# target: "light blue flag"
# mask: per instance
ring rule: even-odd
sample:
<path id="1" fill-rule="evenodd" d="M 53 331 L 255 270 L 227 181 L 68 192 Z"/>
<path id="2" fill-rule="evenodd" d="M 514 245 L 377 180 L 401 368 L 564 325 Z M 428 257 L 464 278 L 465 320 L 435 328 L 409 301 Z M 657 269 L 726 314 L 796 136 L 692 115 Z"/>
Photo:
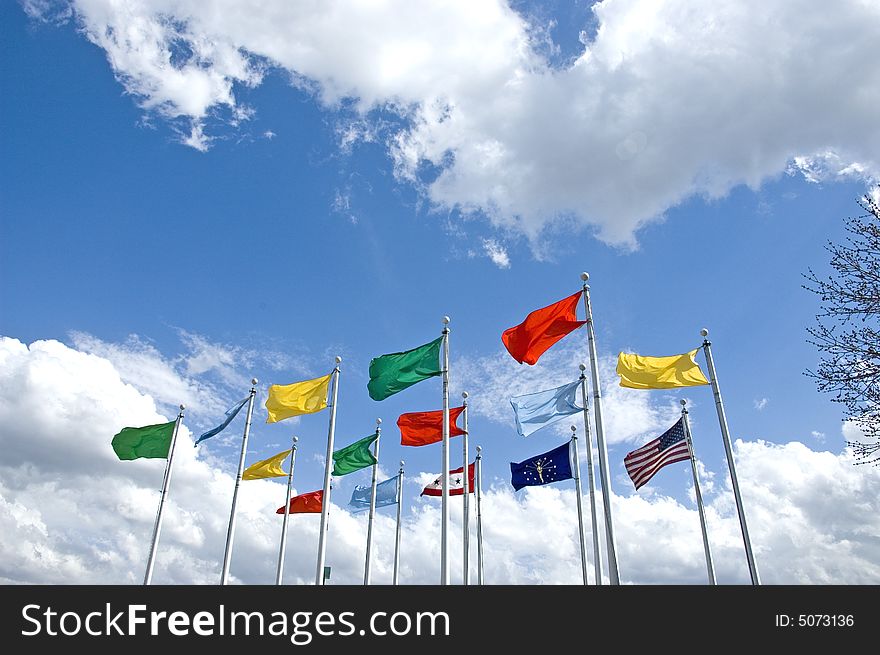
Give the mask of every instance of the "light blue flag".
<path id="1" fill-rule="evenodd" d="M 377 484 L 376 493 L 376 508 L 397 504 L 397 475 Z M 354 489 L 349 505 L 355 512 L 369 509 L 371 485 L 362 486 L 358 485 Z"/>
<path id="2" fill-rule="evenodd" d="M 250 395 L 239 402 L 234 406 L 225 412 L 227 418 L 218 426 L 202 434 L 195 442 L 194 446 L 198 445 L 199 443 L 216 435 L 226 428 L 239 412 L 244 405 L 249 401 Z"/>
<path id="3" fill-rule="evenodd" d="M 556 388 L 510 398 L 516 418 L 517 430 L 520 436 L 525 437 L 539 429 L 583 410 L 576 403 L 576 395 L 580 382 L 575 382 Z"/>

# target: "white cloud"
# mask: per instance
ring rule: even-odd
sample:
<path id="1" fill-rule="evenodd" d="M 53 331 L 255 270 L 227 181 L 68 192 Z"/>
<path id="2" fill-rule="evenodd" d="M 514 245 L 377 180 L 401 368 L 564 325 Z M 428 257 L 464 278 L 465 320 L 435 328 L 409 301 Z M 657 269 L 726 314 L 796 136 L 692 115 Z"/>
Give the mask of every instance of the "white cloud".
<path id="1" fill-rule="evenodd" d="M 824 443 L 826 439 L 826 436 L 824 432 L 817 431 L 813 430 L 815 431 L 811 431 L 811 435 L 816 441 L 820 443 Z"/>
<path id="2" fill-rule="evenodd" d="M 143 574 L 164 462 L 154 460 L 118 461 L 109 446 L 109 437 L 123 425 L 140 425 L 167 419 L 151 399 L 124 382 L 111 361 L 48 340 L 25 345 L 15 339 L 0 338 L 0 503 L 0 580 L 4 583 L 140 583 Z M 850 453 L 816 452 L 799 443 L 735 442 L 734 449 L 755 553 L 764 583 L 873 584 L 880 582 L 880 548 L 875 537 L 880 528 L 880 469 L 853 466 Z M 487 480 L 483 508 L 487 583 L 576 583 L 580 578 L 574 491 L 563 486 L 533 488 L 513 494 L 505 480 Z M 154 579 L 159 584 L 217 584 L 233 483 L 230 466 L 220 467 L 191 446 L 192 437 L 184 421 Z M 634 583 L 702 583 L 705 579 L 699 524 L 694 507 L 653 492 L 649 484 L 637 493 L 613 498 L 621 578 Z M 274 510 L 283 503 L 284 484 L 269 480 L 246 483 L 239 496 L 239 519 L 232 565 L 233 581 L 260 584 L 273 581 L 280 525 Z M 429 473 L 407 478 L 401 578 L 405 583 L 435 584 L 439 578 L 439 502 L 415 497 Z M 719 491 L 712 491 L 712 474 L 702 467 L 710 537 L 720 583 L 748 582 L 739 528 L 725 472 Z M 331 517 L 327 562 L 333 566 L 333 582 L 357 585 L 362 578 L 366 515 L 353 516 L 335 505 Z M 319 517 L 303 515 L 292 517 L 284 580 L 301 585 L 312 581 Z M 390 582 L 394 533 L 393 512 L 380 512 L 375 525 L 374 581 Z M 452 502 L 452 561 L 453 581 L 461 568 L 461 549 L 455 547 L 460 530 L 461 504 Z"/>
<path id="3" fill-rule="evenodd" d="M 758 411 L 762 411 L 769 403 L 769 399 L 765 397 L 761 397 L 763 398 L 753 400 L 753 404 L 754 408 Z"/>
<path id="4" fill-rule="evenodd" d="M 504 246 L 494 239 L 483 239 L 483 244 L 484 252 L 495 265 L 502 269 L 510 268 L 510 261 L 509 256 Z"/>
<path id="5" fill-rule="evenodd" d="M 592 6 L 598 29 L 592 42 L 584 33 L 582 54 L 559 69 L 545 57 L 555 51 L 545 25 L 531 25 L 502 0 L 363 3 L 353 0 L 317 3 L 173 0 L 71 0 L 78 23 L 91 41 L 103 48 L 120 83 L 146 108 L 187 127 L 183 141 L 203 151 L 211 144 L 205 129 L 222 120 L 234 124 L 250 115 L 235 97 L 234 87 L 259 85 L 268 67 L 285 69 L 294 84 L 314 94 L 325 107 L 338 108 L 342 99 L 353 99 L 353 130 L 342 129 L 344 146 L 364 134 L 373 139 L 371 108 L 395 111 L 405 122 L 386 135 L 396 174 L 424 192 L 435 207 L 485 215 L 497 227 L 527 235 L 535 248 L 556 230 L 588 228 L 610 243 L 634 246 L 637 229 L 693 195 L 718 199 L 740 183 L 752 187 L 790 170 L 812 180 L 880 177 L 880 132 L 876 120 L 880 84 L 880 4 L 863 0 L 839 0 L 832 11 L 816 11 L 813 0 L 694 3 L 687 0 L 605 0 Z M 26 5 L 29 14 L 58 20 L 53 4 L 31 0 Z M 442 170 L 436 179 L 422 180 L 419 173 L 427 161 Z"/>

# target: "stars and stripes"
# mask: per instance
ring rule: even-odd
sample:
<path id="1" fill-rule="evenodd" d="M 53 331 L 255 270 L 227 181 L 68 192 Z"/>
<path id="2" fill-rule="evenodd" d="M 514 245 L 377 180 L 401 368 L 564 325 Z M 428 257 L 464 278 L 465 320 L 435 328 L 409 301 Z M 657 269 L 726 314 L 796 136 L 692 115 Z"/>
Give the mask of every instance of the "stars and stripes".
<path id="1" fill-rule="evenodd" d="M 449 496 L 463 495 L 464 491 L 464 467 L 449 471 Z M 433 482 L 425 486 L 420 496 L 434 496 L 438 497 L 442 496 L 442 483 L 441 478 L 439 475 Z M 474 493 L 475 487 L 474 475 L 475 469 L 475 463 L 470 463 L 468 469 L 469 493 Z"/>
<path id="2" fill-rule="evenodd" d="M 683 420 L 679 419 L 675 424 L 659 437 L 651 441 L 644 446 L 627 454 L 624 459 L 627 472 L 637 489 L 647 483 L 660 468 L 672 463 L 688 460 L 690 457 L 685 435 Z"/>

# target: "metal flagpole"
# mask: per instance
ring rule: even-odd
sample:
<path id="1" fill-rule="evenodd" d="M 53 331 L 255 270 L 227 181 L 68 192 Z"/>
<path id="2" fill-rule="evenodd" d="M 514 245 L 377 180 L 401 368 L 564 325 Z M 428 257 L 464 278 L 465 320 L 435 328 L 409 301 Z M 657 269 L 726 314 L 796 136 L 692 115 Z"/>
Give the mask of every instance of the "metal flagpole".
<path id="1" fill-rule="evenodd" d="M 228 528 L 220 581 L 221 586 L 227 584 L 234 538 L 237 502 L 237 497 L 242 478 L 246 456 L 248 440 L 256 391 L 255 385 L 259 382 L 253 377 L 249 398 L 245 425 L 243 433 L 241 453 L 235 483 Z"/>
<path id="2" fill-rule="evenodd" d="M 144 585 L 150 585 L 152 577 L 158 540 L 160 534 L 165 500 L 169 489 L 176 442 L 180 424 L 184 414 L 185 409 L 185 405 L 181 404 L 179 407 L 180 411 L 176 420 L 170 445 L 168 458 L 165 471 L 159 505 L 155 523 L 153 537 L 149 553 L 147 566 L 144 581 Z"/>
<path id="3" fill-rule="evenodd" d="M 714 566 L 712 561 L 707 531 L 707 527 L 701 493 L 699 484 L 698 475 L 689 422 L 688 411 L 686 407 L 687 402 L 685 399 L 681 399 L 682 410 L 681 410 L 685 436 L 688 448 L 691 463 L 696 499 L 701 526 L 708 578 L 710 585 L 716 585 Z"/>
<path id="4" fill-rule="evenodd" d="M 367 539 L 365 562 L 364 585 L 370 585 L 371 569 L 371 560 L 372 532 L 374 519 L 377 488 L 377 474 L 379 454 L 379 444 L 381 433 L 381 419 L 377 417 L 376 422 L 377 426 L 376 431 L 377 437 L 374 443 L 374 457 L 377 461 L 372 467 L 372 480 L 369 511 Z"/>
<path id="5" fill-rule="evenodd" d="M 463 465 L 464 469 L 463 492 L 463 578 L 462 584 L 466 586 L 469 584 L 469 489 L 470 482 L 469 480 L 468 423 L 468 392 L 462 393 L 464 407 L 463 414 L 464 429 L 463 442 Z"/>
<path id="6" fill-rule="evenodd" d="M 394 558 L 393 575 L 393 585 L 398 585 L 399 573 L 400 551 L 401 525 L 402 486 L 404 471 L 404 460 L 401 460 L 398 474 L 397 493 L 397 506 L 396 529 Z"/>
<path id="7" fill-rule="evenodd" d="M 294 471 L 298 438 L 293 435 L 292 442 L 290 468 L 288 476 L 284 516 L 278 562 L 276 576 L 276 585 L 282 585 L 283 569 L 287 535 L 287 529 L 290 510 L 290 499 L 292 488 L 292 482 Z"/>
<path id="8" fill-rule="evenodd" d="M 318 550 L 316 568 L 316 585 L 320 586 L 324 585 L 324 567 L 326 548 L 327 520 L 330 506 L 332 459 L 333 451 L 338 392 L 338 383 L 340 372 L 341 357 L 335 356 L 336 365 L 332 373 L 333 377 L 333 384 L 331 394 L 331 411 L 329 421 L 328 436 L 322 499 L 322 507 Z"/>
<path id="9" fill-rule="evenodd" d="M 598 365 L 590 296 L 589 277 L 588 273 L 584 272 L 580 275 L 583 282 L 583 294 L 588 333 L 588 343 L 590 356 L 596 426 L 600 481 L 602 486 L 609 579 L 611 585 L 620 585 L 612 518 L 610 476 L 607 460 L 607 450 L 604 435 Z"/>
<path id="10" fill-rule="evenodd" d="M 449 499 L 449 435 L 450 429 L 449 406 L 449 332 L 448 324 L 450 320 L 448 316 L 443 316 L 444 327 L 442 332 L 443 338 L 442 393 L 443 405 L 442 440 L 441 479 L 442 498 L 441 513 L 441 585 L 448 585 L 450 581 L 450 574 L 448 564 L 448 547 Z"/>
<path id="11" fill-rule="evenodd" d="M 574 475 L 577 499 L 578 521 L 578 532 L 582 565 L 583 584 L 588 586 L 586 547 L 583 522 L 582 497 L 582 492 L 580 476 L 580 465 L 578 443 L 576 432 L 576 428 L 573 424 L 571 427 L 572 435 L 570 444 L 573 446 L 574 462 Z"/>
<path id="12" fill-rule="evenodd" d="M 703 328 L 700 333 L 704 338 L 703 347 L 706 358 L 718 416 L 725 450 L 744 543 L 751 579 L 753 585 L 759 585 L 760 581 L 750 542 L 747 525 L 738 483 L 726 415 L 723 404 L 711 350 L 711 344 L 707 338 L 709 329 Z"/>
<path id="13" fill-rule="evenodd" d="M 586 451 L 587 449 L 588 480 L 590 499 L 592 533 L 594 568 L 596 585 L 602 585 L 601 562 L 596 505 L 591 433 L 588 414 L 589 410 L 587 398 L 586 376 L 584 372 L 587 367 L 583 364 L 579 365 L 582 396 Z"/>
<path id="14" fill-rule="evenodd" d="M 483 550 L 482 529 L 481 506 L 481 490 L 482 486 L 481 482 L 482 448 L 478 445 L 476 448 L 475 471 L 476 499 L 476 523 L 477 545 L 477 563 L 478 585 L 482 586 L 484 584 L 483 569 Z"/>

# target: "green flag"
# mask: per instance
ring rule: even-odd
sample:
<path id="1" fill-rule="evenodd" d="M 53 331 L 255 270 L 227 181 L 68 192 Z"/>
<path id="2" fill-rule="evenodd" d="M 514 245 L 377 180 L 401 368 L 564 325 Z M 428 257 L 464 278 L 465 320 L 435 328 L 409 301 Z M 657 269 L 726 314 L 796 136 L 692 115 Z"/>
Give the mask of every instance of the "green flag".
<path id="1" fill-rule="evenodd" d="M 411 350 L 379 356 L 371 360 L 369 368 L 370 379 L 367 386 L 370 397 L 374 400 L 380 401 L 421 381 L 442 374 L 439 362 L 442 337 L 431 342 Z"/>
<path id="2" fill-rule="evenodd" d="M 120 460 L 133 460 L 139 458 L 167 458 L 169 451 L 176 421 L 166 423 L 134 428 L 127 426 L 114 436 L 111 443 L 114 450 Z"/>
<path id="3" fill-rule="evenodd" d="M 333 452 L 332 458 L 334 463 L 332 475 L 337 476 L 345 475 L 377 463 L 376 459 L 370 451 L 370 447 L 378 437 L 378 433 L 374 433 L 339 450 Z"/>

